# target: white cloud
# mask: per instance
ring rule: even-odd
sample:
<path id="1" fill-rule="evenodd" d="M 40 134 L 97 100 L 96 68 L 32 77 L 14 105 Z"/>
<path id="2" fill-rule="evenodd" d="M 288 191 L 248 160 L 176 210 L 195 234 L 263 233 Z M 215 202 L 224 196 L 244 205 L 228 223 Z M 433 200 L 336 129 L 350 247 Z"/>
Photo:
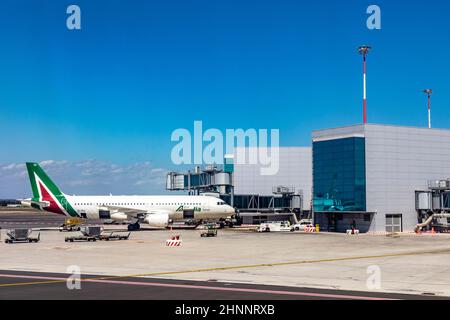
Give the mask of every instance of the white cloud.
<path id="1" fill-rule="evenodd" d="M 55 163 L 55 161 L 53 160 L 44 160 L 46 161 L 41 161 L 40 164 L 42 167 L 48 167 Z"/>
<path id="2" fill-rule="evenodd" d="M 25 168 L 25 164 L 19 164 L 11 163 L 11 164 L 3 166 L 2 169 L 3 170 L 11 170 Z"/>
<path id="3" fill-rule="evenodd" d="M 61 190 L 67 194 L 91 195 L 96 194 L 161 194 L 165 193 L 165 175 L 167 171 L 163 168 L 155 167 L 149 162 L 134 163 L 125 165 L 96 160 L 74 161 L 65 161 L 47 160 L 40 163 L 52 180 L 58 185 Z M 21 163 L 12 163 L 8 164 L 0 164 L 0 198 L 25 198 L 31 196 L 31 189 L 25 164 Z"/>

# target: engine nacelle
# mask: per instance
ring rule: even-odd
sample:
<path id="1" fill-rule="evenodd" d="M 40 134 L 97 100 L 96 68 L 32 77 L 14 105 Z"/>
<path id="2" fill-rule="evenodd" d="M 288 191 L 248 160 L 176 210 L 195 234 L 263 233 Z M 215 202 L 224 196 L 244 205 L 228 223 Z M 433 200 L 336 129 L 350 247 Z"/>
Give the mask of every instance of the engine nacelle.
<path id="1" fill-rule="evenodd" d="M 102 220 L 107 220 L 124 221 L 128 219 L 128 216 L 124 213 L 116 211 L 111 212 L 108 208 L 100 207 L 102 208 L 99 208 L 98 218 Z"/>
<path id="2" fill-rule="evenodd" d="M 168 226 L 170 220 L 169 218 L 169 214 L 165 213 L 155 213 L 153 214 L 147 214 L 145 218 L 144 217 L 144 222 L 148 223 L 150 226 L 155 227 L 159 227 L 164 228 Z"/>
<path id="3" fill-rule="evenodd" d="M 114 212 L 110 214 L 111 219 L 117 221 L 124 221 L 128 219 L 128 217 L 125 213 L 119 212 Z"/>

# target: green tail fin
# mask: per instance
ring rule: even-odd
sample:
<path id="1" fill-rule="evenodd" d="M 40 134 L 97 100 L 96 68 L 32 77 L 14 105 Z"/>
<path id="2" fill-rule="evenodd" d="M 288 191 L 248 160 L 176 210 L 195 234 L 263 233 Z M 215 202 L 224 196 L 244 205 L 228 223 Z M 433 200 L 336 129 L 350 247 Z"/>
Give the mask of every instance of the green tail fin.
<path id="1" fill-rule="evenodd" d="M 38 163 L 26 163 L 26 165 L 32 189 L 33 194 L 33 198 L 39 198 L 40 194 L 39 193 L 38 185 L 36 179 L 36 175 L 40 179 L 51 192 L 56 196 L 62 196 L 63 194 L 56 185 L 48 176 L 42 168 Z"/>
<path id="2" fill-rule="evenodd" d="M 27 170 L 28 172 L 33 194 L 33 199 L 31 200 L 37 202 L 44 201 L 48 203 L 44 210 L 75 217 L 79 215 L 78 214 L 67 200 L 65 196 L 44 171 L 38 163 L 26 163 Z"/>

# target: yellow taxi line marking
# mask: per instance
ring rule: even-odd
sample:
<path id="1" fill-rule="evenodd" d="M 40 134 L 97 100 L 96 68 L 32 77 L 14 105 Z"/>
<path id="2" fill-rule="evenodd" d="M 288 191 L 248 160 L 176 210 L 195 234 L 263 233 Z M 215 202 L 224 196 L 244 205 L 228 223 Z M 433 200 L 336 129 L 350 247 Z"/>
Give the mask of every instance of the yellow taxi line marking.
<path id="1" fill-rule="evenodd" d="M 440 249 L 442 250 L 426 251 L 417 252 L 401 253 L 397 253 L 378 255 L 365 256 L 349 257 L 335 258 L 314 260 L 305 260 L 284 262 L 274 263 L 268 263 L 248 265 L 244 265 L 224 267 L 219 267 L 200 269 L 178 271 L 168 272 L 162 272 L 142 274 L 129 275 L 128 277 L 145 277 L 152 276 L 167 275 L 189 273 L 197 273 L 213 271 L 222 271 L 238 269 L 245 269 L 263 267 L 270 267 L 303 264 L 321 263 L 332 262 L 347 261 L 358 260 L 371 259 L 393 257 L 410 256 L 414 255 L 429 254 L 450 253 L 450 249 Z"/>
<path id="2" fill-rule="evenodd" d="M 334 258 L 314 260 L 306 260 L 272 263 L 268 263 L 248 265 L 230 266 L 188 270 L 177 271 L 159 272 L 140 274 L 135 274 L 119 276 L 115 276 L 91 278 L 82 279 L 80 280 L 88 282 L 93 280 L 97 281 L 118 279 L 122 278 L 145 277 L 180 274 L 197 273 L 216 271 L 220 271 L 266 267 L 271 267 L 292 265 L 307 264 L 332 262 L 347 261 L 372 259 L 394 257 L 410 256 L 428 254 L 450 253 L 450 248 L 448 249 L 443 249 L 426 251 L 395 253 L 379 255 L 363 256 L 350 257 Z M 23 282 L 7 284 L 0 284 L 0 287 L 20 286 L 44 284 L 61 283 L 67 282 L 65 278 L 64 280 L 39 281 L 31 282 Z"/>
<path id="3" fill-rule="evenodd" d="M 4 284 L 0 284 L 0 287 L 5 287 L 20 286 L 24 286 L 40 284 L 44 284 L 59 283 L 67 281 L 65 280 L 52 280 L 50 281 L 43 281 L 25 282 L 14 283 Z"/>

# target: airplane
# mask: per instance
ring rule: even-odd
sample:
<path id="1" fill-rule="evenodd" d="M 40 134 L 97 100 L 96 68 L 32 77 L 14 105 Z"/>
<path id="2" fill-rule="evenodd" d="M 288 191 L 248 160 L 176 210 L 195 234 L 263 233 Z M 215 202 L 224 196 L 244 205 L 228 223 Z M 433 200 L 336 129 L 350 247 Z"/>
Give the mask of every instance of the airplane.
<path id="1" fill-rule="evenodd" d="M 70 196 L 63 193 L 49 177 L 38 163 L 27 162 L 26 165 L 32 189 L 33 198 L 21 200 L 22 205 L 33 207 L 37 209 L 67 216 L 91 219 L 106 219 L 116 221 L 132 221 L 128 226 L 128 231 L 139 230 L 142 222 L 154 227 L 166 228 L 174 221 L 194 220 L 199 221 L 219 221 L 235 214 L 235 209 L 219 198 L 203 195 L 196 196 L 174 195 L 148 196 Z"/>

